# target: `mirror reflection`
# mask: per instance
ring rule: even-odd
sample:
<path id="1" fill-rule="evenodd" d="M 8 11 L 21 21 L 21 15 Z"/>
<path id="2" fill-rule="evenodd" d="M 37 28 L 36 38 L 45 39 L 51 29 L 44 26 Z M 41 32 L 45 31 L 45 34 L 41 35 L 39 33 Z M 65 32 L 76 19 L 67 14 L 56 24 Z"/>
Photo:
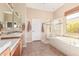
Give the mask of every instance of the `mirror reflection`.
<path id="1" fill-rule="evenodd" d="M 22 22 L 21 21 L 21 16 L 19 16 L 19 14 L 15 12 L 14 13 L 13 17 L 14 16 L 13 22 L 13 26 L 15 31 L 18 30 L 16 31 L 21 31 Z"/>
<path id="2" fill-rule="evenodd" d="M 21 17 L 14 12 L 12 11 L 0 11 L 0 33 L 4 33 L 15 32 L 19 32 L 23 30 L 20 28 L 22 28 Z"/>
<path id="3" fill-rule="evenodd" d="M 12 28 L 12 21 L 13 23 L 12 16 L 12 12 L 8 11 L 0 11 L 0 31 L 5 31 Z"/>

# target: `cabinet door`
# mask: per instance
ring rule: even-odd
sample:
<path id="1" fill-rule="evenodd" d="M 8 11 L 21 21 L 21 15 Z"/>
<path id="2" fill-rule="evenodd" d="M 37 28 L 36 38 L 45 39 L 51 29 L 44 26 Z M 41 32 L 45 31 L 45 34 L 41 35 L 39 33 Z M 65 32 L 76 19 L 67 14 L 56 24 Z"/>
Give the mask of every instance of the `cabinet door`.
<path id="1" fill-rule="evenodd" d="M 22 38 L 20 41 L 20 55 L 22 55 L 22 51 L 24 50 L 22 50 L 23 48 Z"/>
<path id="2" fill-rule="evenodd" d="M 20 56 L 20 44 L 18 44 L 18 46 L 14 52 L 13 56 Z"/>

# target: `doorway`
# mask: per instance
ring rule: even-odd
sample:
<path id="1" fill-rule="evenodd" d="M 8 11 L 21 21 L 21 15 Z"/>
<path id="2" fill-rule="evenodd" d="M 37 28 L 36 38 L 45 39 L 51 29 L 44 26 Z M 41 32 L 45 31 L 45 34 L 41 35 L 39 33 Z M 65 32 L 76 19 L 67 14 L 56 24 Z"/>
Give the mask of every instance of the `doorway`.
<path id="1" fill-rule="evenodd" d="M 41 19 L 32 19 L 32 41 L 39 40 L 41 40 L 41 36 L 42 32 L 41 31 L 42 23 Z"/>

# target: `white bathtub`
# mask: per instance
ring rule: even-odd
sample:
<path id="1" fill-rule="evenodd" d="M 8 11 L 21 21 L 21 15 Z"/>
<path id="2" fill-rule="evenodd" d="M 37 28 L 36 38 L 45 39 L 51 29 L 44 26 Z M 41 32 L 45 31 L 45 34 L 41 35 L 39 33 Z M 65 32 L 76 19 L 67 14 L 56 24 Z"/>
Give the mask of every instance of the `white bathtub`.
<path id="1" fill-rule="evenodd" d="M 65 54 L 71 56 L 79 56 L 79 39 L 77 39 L 69 37 L 57 36 L 55 37 L 48 37 L 49 41 L 49 45 L 50 44 Z"/>

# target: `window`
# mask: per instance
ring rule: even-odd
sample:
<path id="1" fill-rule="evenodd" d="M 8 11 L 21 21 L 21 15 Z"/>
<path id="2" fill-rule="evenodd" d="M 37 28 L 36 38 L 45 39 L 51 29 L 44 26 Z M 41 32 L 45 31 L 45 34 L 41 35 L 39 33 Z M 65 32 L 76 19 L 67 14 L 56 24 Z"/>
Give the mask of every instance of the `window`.
<path id="1" fill-rule="evenodd" d="M 74 33 L 79 33 L 79 13 L 75 13 L 75 14 L 70 15 L 66 17 L 67 21 L 67 32 Z"/>
<path id="2" fill-rule="evenodd" d="M 66 22 L 67 32 L 70 33 L 79 33 L 79 6 L 77 7 L 72 9 L 66 12 Z M 72 11 L 72 12 L 71 13 L 71 11 Z M 69 14 L 68 15 L 68 13 L 69 13 Z"/>

